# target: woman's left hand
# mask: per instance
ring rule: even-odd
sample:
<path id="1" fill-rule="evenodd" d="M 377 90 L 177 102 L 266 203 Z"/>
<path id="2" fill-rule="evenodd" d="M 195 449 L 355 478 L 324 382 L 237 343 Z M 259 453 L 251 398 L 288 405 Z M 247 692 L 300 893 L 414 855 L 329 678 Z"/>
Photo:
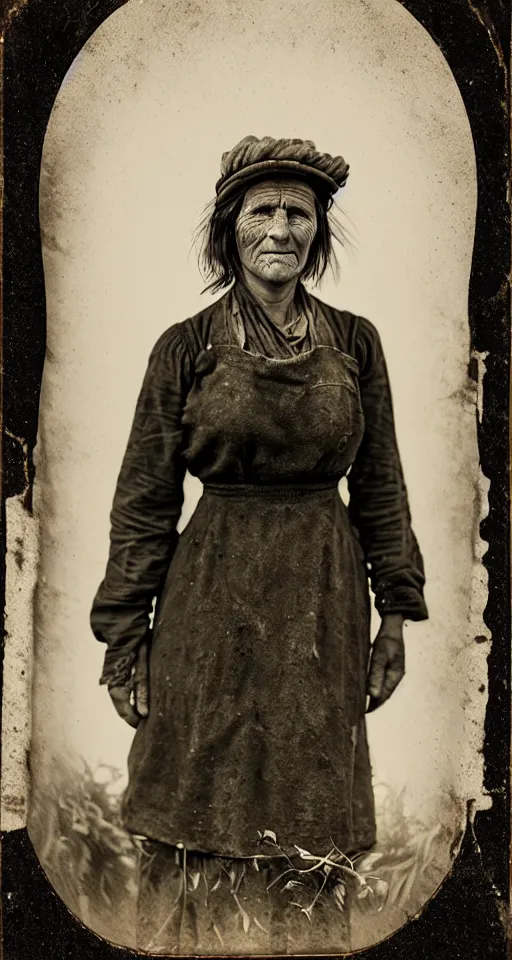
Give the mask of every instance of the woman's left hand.
<path id="1" fill-rule="evenodd" d="M 131 726 L 135 728 L 139 725 L 141 719 L 148 717 L 149 709 L 148 681 L 149 677 L 148 645 L 145 640 L 138 650 L 132 676 L 125 685 L 119 684 L 109 685 L 108 690 L 115 708 L 120 717 Z"/>
<path id="2" fill-rule="evenodd" d="M 403 635 L 403 618 L 398 615 L 391 615 L 383 618 L 379 631 L 373 644 L 370 661 L 367 690 L 369 698 L 367 713 L 371 712 L 383 704 L 392 694 L 402 679 L 405 673 L 405 653 Z"/>

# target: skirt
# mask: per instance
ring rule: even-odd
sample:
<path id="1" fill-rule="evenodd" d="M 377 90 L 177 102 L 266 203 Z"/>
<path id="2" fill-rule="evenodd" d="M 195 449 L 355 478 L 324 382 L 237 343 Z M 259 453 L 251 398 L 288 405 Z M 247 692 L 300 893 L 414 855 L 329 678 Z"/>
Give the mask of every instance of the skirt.
<path id="1" fill-rule="evenodd" d="M 293 856 L 297 846 L 324 857 L 333 843 L 345 854 L 371 846 L 376 838 L 370 764 L 365 728 L 366 682 L 370 642 L 370 602 L 364 557 L 335 483 L 298 488 L 206 487 L 195 512 L 179 540 L 156 611 L 150 654 L 149 715 L 138 726 L 129 757 L 129 783 L 122 808 L 126 829 L 169 845 L 231 858 L 253 857 L 261 853 L 260 839 L 267 829 L 275 834 L 282 852 Z"/>

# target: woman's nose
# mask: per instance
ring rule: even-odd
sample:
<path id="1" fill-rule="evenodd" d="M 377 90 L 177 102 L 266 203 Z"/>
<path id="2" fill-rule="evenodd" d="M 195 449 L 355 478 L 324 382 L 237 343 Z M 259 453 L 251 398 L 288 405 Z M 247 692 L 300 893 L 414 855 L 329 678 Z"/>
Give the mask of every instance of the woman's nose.
<path id="1" fill-rule="evenodd" d="M 268 236 L 274 240 L 286 240 L 289 235 L 289 226 L 287 214 L 285 210 L 277 210 L 274 215 L 268 231 Z"/>

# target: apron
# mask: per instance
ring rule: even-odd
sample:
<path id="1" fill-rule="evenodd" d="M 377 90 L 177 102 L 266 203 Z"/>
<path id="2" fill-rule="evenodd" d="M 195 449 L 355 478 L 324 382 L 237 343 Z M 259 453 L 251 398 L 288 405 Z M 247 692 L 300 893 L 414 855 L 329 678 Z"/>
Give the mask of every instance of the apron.
<path id="1" fill-rule="evenodd" d="M 370 847 L 375 839 L 373 796 L 364 718 L 370 635 L 370 606 L 367 572 L 358 540 L 337 487 L 355 457 L 364 428 L 355 360 L 332 346 L 320 345 L 288 359 L 270 359 L 241 349 L 232 323 L 219 310 L 213 323 L 209 349 L 198 356 L 195 381 L 184 408 L 185 457 L 189 471 L 205 484 L 193 517 L 181 535 L 156 607 L 150 654 L 150 712 L 137 728 L 129 757 L 129 784 L 123 800 L 123 820 L 130 832 L 195 851 L 239 858 L 266 853 L 296 853 L 296 845 L 318 856 L 327 854 L 334 844 L 346 854 Z"/>

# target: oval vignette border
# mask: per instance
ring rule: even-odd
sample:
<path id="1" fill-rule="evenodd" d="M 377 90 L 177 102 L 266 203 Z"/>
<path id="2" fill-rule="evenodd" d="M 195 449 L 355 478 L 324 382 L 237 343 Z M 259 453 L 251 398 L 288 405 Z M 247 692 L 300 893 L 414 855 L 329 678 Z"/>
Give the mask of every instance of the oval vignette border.
<path id="1" fill-rule="evenodd" d="M 481 525 L 481 537 L 489 544 L 483 562 L 488 574 L 488 598 L 484 621 L 492 634 L 484 747 L 484 788 L 493 806 L 472 816 L 470 810 L 465 838 L 450 874 L 420 915 L 383 942 L 357 954 L 374 960 L 426 958 L 506 958 L 510 913 L 510 482 L 509 478 L 510 266 L 510 88 L 506 70 L 510 59 L 510 0 L 398 0 L 425 27 L 446 58 L 462 95 L 474 137 L 478 182 L 478 207 L 469 296 L 469 316 L 472 351 L 487 355 L 483 392 L 483 414 L 477 430 L 482 471 L 490 482 L 488 515 Z M 3 460 L 1 546 L 2 552 L 1 587 L 3 600 L 5 584 L 5 499 L 23 495 L 25 511 L 31 513 L 32 455 L 36 438 L 39 396 L 45 349 L 45 298 L 38 216 L 39 167 L 47 120 L 65 74 L 90 35 L 127 0 L 3 0 L 3 157 L 4 189 L 2 205 Z M 134 951 L 112 946 L 81 925 L 52 891 L 24 829 L 2 835 L 2 954 L 6 960 L 31 960 L 35 955 L 101 960 L 138 956 Z M 476 381 L 479 372 L 469 363 L 468 376 Z"/>

